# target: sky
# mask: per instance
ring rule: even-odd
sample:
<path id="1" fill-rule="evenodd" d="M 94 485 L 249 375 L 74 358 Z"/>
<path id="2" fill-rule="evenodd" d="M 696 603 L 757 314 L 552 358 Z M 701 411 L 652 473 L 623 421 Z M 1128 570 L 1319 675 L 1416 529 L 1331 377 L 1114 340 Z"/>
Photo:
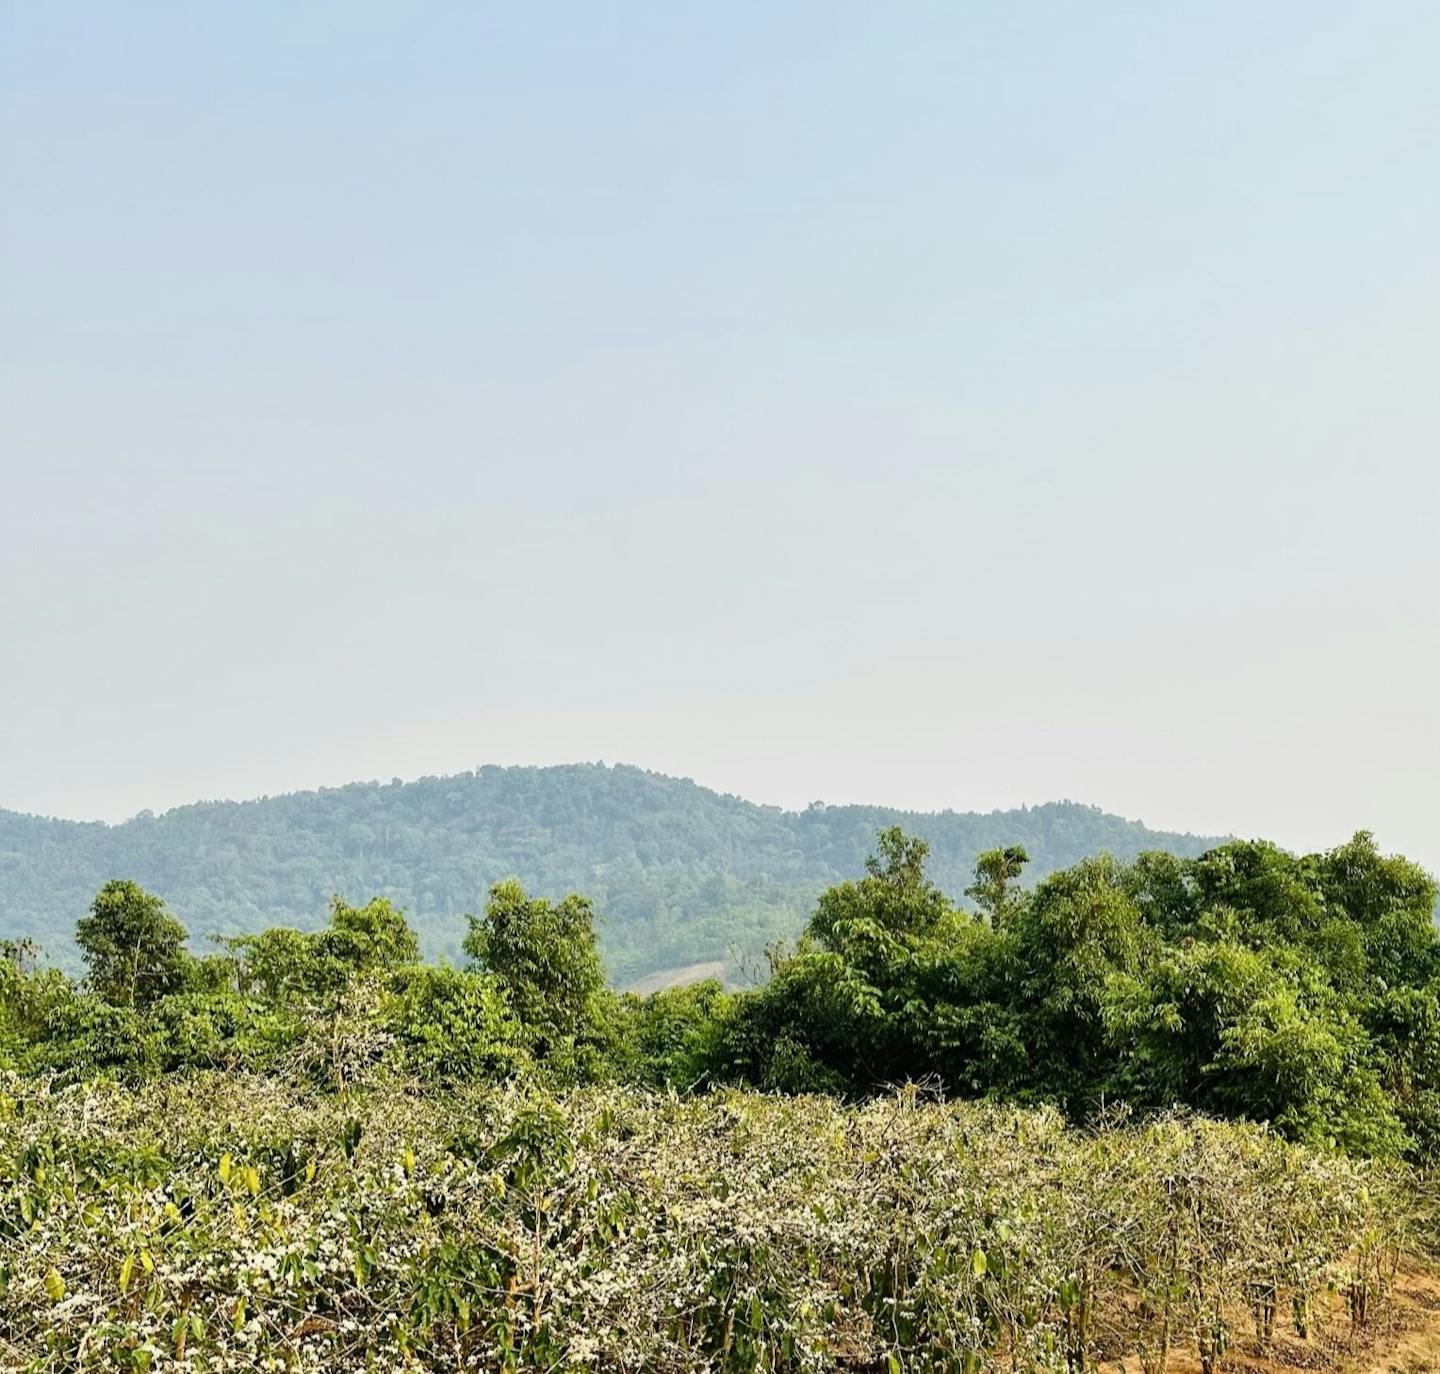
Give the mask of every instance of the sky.
<path id="1" fill-rule="evenodd" d="M 1167 827 L 1328 847 L 1358 830 L 1440 868 L 1440 6 L 1387 0 L 1157 5 L 1010 3 L 566 4 L 270 0 L 231 4 L 0 0 L 0 807 L 81 818 L 496 763 L 631 762 L 769 803 L 855 802 L 983 810 L 1068 797 Z"/>

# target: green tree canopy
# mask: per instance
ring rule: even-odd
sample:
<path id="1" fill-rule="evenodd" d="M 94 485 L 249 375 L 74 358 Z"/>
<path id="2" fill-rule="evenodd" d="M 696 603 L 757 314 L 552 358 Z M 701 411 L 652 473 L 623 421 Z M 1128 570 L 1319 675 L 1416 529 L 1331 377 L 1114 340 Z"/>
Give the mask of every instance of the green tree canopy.
<path id="1" fill-rule="evenodd" d="M 922 839 L 907 835 L 899 826 L 892 826 L 879 833 L 876 852 L 866 859 L 864 878 L 834 885 L 821 894 L 807 930 L 822 945 L 837 952 L 860 945 L 880 945 L 919 938 L 932 933 L 954 910 L 945 894 L 928 879 L 924 868 L 930 845 Z"/>
<path id="2" fill-rule="evenodd" d="M 336 895 L 332 900 L 329 924 L 316 938 L 317 952 L 322 959 L 332 960 L 355 974 L 370 974 L 415 963 L 419 958 L 419 939 L 406 920 L 403 912 L 395 908 L 387 898 L 378 897 L 361 907 L 352 906 Z"/>
<path id="3" fill-rule="evenodd" d="M 522 1025 L 543 1044 L 580 1035 L 593 1025 L 597 1001 L 607 986 L 596 942 L 591 902 L 575 893 L 554 904 L 543 898 L 530 898 L 518 881 L 510 878 L 491 887 L 483 918 L 470 917 L 470 929 L 464 941 L 465 952 L 494 977 Z"/>
<path id="4" fill-rule="evenodd" d="M 118 879 L 105 883 L 93 901 L 89 914 L 77 921 L 76 938 L 86 962 L 90 986 L 104 1000 L 118 1006 L 142 1007 L 181 987 L 185 981 L 188 958 L 184 945 L 188 935 L 183 925 L 169 913 L 163 901 L 129 880 Z"/>
<path id="5" fill-rule="evenodd" d="M 1015 845 L 985 851 L 978 856 L 975 866 L 975 880 L 966 890 L 965 895 L 971 898 L 988 917 L 992 925 L 998 928 L 1008 920 L 1017 902 L 1016 884 L 1029 860 L 1029 854 L 1023 846 Z"/>

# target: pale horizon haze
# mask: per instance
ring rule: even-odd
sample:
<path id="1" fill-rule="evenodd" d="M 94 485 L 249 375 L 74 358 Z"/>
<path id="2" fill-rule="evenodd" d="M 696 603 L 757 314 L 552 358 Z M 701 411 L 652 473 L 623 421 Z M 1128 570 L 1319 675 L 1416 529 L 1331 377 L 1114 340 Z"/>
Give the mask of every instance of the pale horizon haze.
<path id="1" fill-rule="evenodd" d="M 629 762 L 767 803 L 852 802 L 983 811 L 1068 797 L 1167 829 L 1265 836 L 1297 849 L 1334 846 L 1358 828 L 1440 870 L 1440 7 L 1391 0 L 1189 6 L 1007 4 L 574 5 L 299 3 L 192 5 L 0 4 L 0 808 L 85 819 L 494 763 Z"/>

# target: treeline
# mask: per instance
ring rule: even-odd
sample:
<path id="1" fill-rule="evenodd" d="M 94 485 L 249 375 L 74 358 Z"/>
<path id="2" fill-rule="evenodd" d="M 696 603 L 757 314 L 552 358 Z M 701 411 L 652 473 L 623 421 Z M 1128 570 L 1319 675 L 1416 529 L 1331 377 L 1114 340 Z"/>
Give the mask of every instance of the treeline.
<path id="1" fill-rule="evenodd" d="M 712 982 L 636 998 L 606 986 L 590 901 L 575 894 L 553 903 L 508 880 L 492 887 L 483 915 L 470 918 L 462 967 L 421 963 L 417 935 L 386 898 L 358 907 L 336 900 L 322 931 L 276 928 L 228 939 L 209 957 L 187 952 L 185 930 L 158 899 L 130 881 L 107 882 L 75 932 L 88 971 L 81 981 L 35 964 L 33 947 L 10 941 L 0 965 L 0 1066 L 63 1083 L 107 1074 L 132 1081 L 190 1068 L 283 1069 L 336 1089 L 384 1064 L 451 1083 L 533 1076 L 557 1085 L 615 1082 L 690 1092 L 732 1082 L 777 1091 L 863 1096 L 903 1081 L 922 1081 L 948 1095 L 1057 1106 L 1078 1120 L 1117 1100 L 1141 1111 L 1187 1106 L 1218 1116 L 1266 1121 L 1294 1139 L 1379 1157 L 1440 1158 L 1440 944 L 1434 923 L 1435 881 L 1410 860 L 1381 854 L 1367 833 L 1328 853 L 1296 856 L 1264 842 L 1229 842 L 1192 859 L 1154 851 L 1130 861 L 1091 858 L 1024 888 L 1027 852 L 1018 845 L 981 854 L 962 906 L 926 876 L 926 843 L 887 828 L 862 875 L 823 892 L 797 945 L 772 950 L 767 980 L 737 993 Z"/>
<path id="2" fill-rule="evenodd" d="M 800 812 L 764 807 L 681 780 L 627 766 L 578 765 L 552 768 L 481 768 L 471 773 L 380 785 L 363 783 L 242 803 L 204 802 L 110 826 L 0 813 L 0 932 L 43 942 L 48 959 L 79 973 L 79 951 L 69 937 L 74 921 L 103 882 L 119 873 L 133 878 L 181 912 L 198 948 L 212 937 L 256 933 L 275 923 L 316 929 L 332 893 L 357 903 L 382 895 L 404 911 L 428 960 L 462 962 L 467 913 L 494 882 L 511 876 L 540 893 L 585 892 L 604 916 L 596 932 L 611 981 L 620 988 L 655 970 L 731 957 L 762 958 L 767 943 L 797 938 L 820 891 L 858 870 L 879 830 L 897 824 L 930 842 L 932 874 L 948 890 L 960 891 L 978 854 L 1001 843 L 1024 843 L 1039 877 L 1103 850 L 1128 859 L 1149 848 L 1194 855 L 1217 841 L 1160 832 L 1083 805 L 1060 803 L 993 813 L 907 813 L 875 807 L 813 805 Z"/>

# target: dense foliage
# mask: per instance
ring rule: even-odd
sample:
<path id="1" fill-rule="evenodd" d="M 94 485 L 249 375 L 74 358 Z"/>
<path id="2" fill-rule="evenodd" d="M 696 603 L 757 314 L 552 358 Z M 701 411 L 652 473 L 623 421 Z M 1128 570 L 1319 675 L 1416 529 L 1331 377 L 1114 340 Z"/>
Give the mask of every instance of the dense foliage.
<path id="1" fill-rule="evenodd" d="M 127 1091 L 102 1085 L 51 1092 L 37 1083 L 8 1082 L 0 1116 L 0 1363 L 33 1370 L 394 1370 L 945 1371 L 960 1374 L 996 1367 L 1076 1374 L 1128 1352 L 1161 1374 L 1172 1349 L 1211 1373 L 1231 1342 L 1296 1342 L 1373 1321 L 1408 1239 L 1415 1204 L 1399 1175 L 1288 1145 L 1263 1130 L 1178 1117 L 1074 1131 L 1055 1112 L 921 1102 L 913 1092 L 860 1106 L 728 1092 L 687 1100 L 616 1089 L 587 1089 L 557 1101 L 534 1089 L 474 1087 L 450 1094 L 374 1071 L 342 1094 L 324 1093 L 284 1079 L 209 1073 Z"/>
<path id="2" fill-rule="evenodd" d="M 332 893 L 359 903 L 378 893 L 406 911 L 428 957 L 461 960 L 466 918 L 493 883 L 514 876 L 534 893 L 584 892 L 604 915 L 597 934 L 611 979 L 621 987 L 649 971 L 731 956 L 757 956 L 773 939 L 797 936 L 819 891 L 858 869 L 878 830 L 898 823 L 929 841 L 935 878 L 951 892 L 963 889 L 977 854 L 998 845 L 1024 844 L 1040 876 L 1103 850 L 1125 859 L 1151 848 L 1196 855 L 1208 842 L 1153 831 L 1084 806 L 1059 804 L 1002 813 L 917 815 L 878 808 L 813 806 L 799 814 L 765 807 L 635 768 L 585 765 L 559 768 L 483 768 L 471 774 L 386 785 L 364 784 L 243 803 L 203 803 L 113 826 L 40 819 L 0 810 L 0 933 L 34 940 L 65 967 L 79 968 L 79 955 L 70 938 L 76 916 L 105 881 L 122 873 L 162 896 L 198 939 L 257 932 L 278 922 L 310 930 L 321 924 Z"/>
<path id="3" fill-rule="evenodd" d="M 85 977 L 37 964 L 27 942 L 0 943 L 0 1363 L 30 1370 L 828 1370 L 1051 1370 L 1077 1374 L 1124 1355 L 1161 1374 L 1173 1346 L 1212 1374 L 1231 1340 L 1310 1342 L 1326 1326 L 1367 1324 L 1408 1246 L 1431 1243 L 1425 1192 L 1400 1158 L 1435 1163 L 1440 1092 L 1440 954 L 1430 876 L 1361 835 L 1330 853 L 1295 857 L 1265 843 L 1227 843 L 1199 855 L 1088 859 L 1025 888 L 1026 849 L 1014 844 L 978 856 L 962 908 L 930 880 L 926 842 L 889 827 L 859 876 L 824 890 L 796 947 L 772 949 L 770 979 L 741 993 L 713 981 L 634 997 L 606 985 L 587 899 L 533 897 L 514 879 L 497 882 L 465 938 L 466 967 L 421 963 L 418 936 L 387 897 L 356 907 L 336 897 L 322 930 L 268 927 L 196 958 L 167 905 L 129 879 L 105 882 L 78 925 Z"/>
<path id="4" fill-rule="evenodd" d="M 1383 856 L 1366 833 L 1329 853 L 1296 857 L 1264 842 L 1232 842 L 1189 860 L 1151 852 L 1126 865 L 1104 855 L 1047 877 L 1028 893 L 1016 889 L 1023 851 L 982 855 L 972 891 L 983 907 L 978 917 L 958 909 L 925 876 L 924 845 L 892 829 L 863 877 L 824 893 L 798 950 L 775 961 L 774 975 L 762 989 L 736 1002 L 726 1042 L 729 1071 L 768 1087 L 858 1092 L 888 1081 L 933 1077 L 955 1091 L 1017 1101 L 1052 1102 L 1081 1117 L 1109 1098 L 1151 1109 L 1182 1103 L 1216 1114 L 1271 1121 L 1293 1137 L 1379 1155 L 1409 1151 L 1431 1162 L 1440 1150 L 1440 943 L 1432 917 L 1437 890 L 1430 876 L 1404 858 Z"/>
<path id="5" fill-rule="evenodd" d="M 860 876 L 825 889 L 797 946 L 773 948 L 768 980 L 738 993 L 712 983 L 619 997 L 605 983 L 588 900 L 534 898 L 513 878 L 496 883 L 465 940 L 466 967 L 422 964 L 416 933 L 386 897 L 357 908 L 335 898 L 327 926 L 313 933 L 282 927 L 234 938 L 202 959 L 185 950 L 183 928 L 162 903 L 128 880 L 106 883 L 79 924 L 88 973 L 80 982 L 34 962 L 29 947 L 10 941 L 0 962 L 0 1066 L 66 1083 L 108 1073 L 134 1082 L 179 1069 L 303 1067 L 313 1081 L 343 1089 L 372 1044 L 399 1072 L 453 1082 L 532 1074 L 556 1086 L 615 1081 L 682 1090 L 728 1084 L 859 1097 L 905 1082 L 930 1082 L 952 1095 L 1055 1106 L 1077 1122 L 1116 1100 L 1145 1111 L 1187 1107 L 1217 1116 L 1270 1122 L 1290 1138 L 1370 1156 L 1440 1159 L 1440 941 L 1433 920 L 1435 882 L 1407 859 L 1382 855 L 1365 833 L 1331 852 L 1297 857 L 1263 842 L 1229 842 L 1192 859 L 1154 851 L 1127 863 L 1103 855 L 1022 887 L 1028 854 L 1018 845 L 981 854 L 963 908 L 929 878 L 926 842 L 889 828 Z"/>

